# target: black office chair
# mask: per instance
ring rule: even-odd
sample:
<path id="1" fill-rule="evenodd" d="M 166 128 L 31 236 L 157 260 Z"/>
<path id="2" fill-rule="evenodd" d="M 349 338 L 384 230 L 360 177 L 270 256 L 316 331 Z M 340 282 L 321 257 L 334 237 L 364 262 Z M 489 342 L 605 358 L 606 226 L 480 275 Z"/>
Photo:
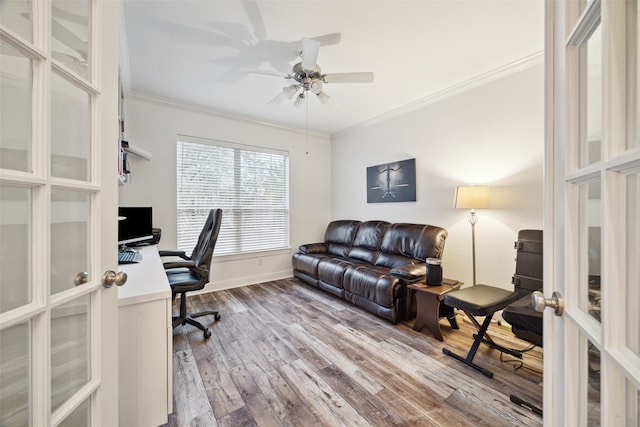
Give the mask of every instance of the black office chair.
<path id="1" fill-rule="evenodd" d="M 210 264 L 219 232 L 222 218 L 222 209 L 211 209 L 199 237 L 190 257 L 186 255 L 184 251 L 170 250 L 164 250 L 158 251 L 161 257 L 169 256 L 180 257 L 181 261 L 171 261 L 163 263 L 172 291 L 172 298 L 175 299 L 176 295 L 180 293 L 180 308 L 179 315 L 173 317 L 173 328 L 180 325 L 190 324 L 202 330 L 205 339 L 211 336 L 211 331 L 205 326 L 194 319 L 206 315 L 213 315 L 216 322 L 221 319 L 218 311 L 210 311 L 188 314 L 186 308 L 186 293 L 202 289 L 209 282 Z"/>

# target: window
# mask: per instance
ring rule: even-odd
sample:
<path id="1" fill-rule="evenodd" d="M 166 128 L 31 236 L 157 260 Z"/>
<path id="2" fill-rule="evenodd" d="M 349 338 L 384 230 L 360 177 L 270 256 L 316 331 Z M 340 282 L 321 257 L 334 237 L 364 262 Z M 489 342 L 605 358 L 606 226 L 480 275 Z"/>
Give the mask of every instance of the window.
<path id="1" fill-rule="evenodd" d="M 212 140 L 180 136 L 177 145 L 177 225 L 178 249 L 190 252 L 193 248 L 210 209 L 223 208 L 223 219 L 214 255 L 226 255 L 289 248 L 289 177 L 287 152 Z"/>

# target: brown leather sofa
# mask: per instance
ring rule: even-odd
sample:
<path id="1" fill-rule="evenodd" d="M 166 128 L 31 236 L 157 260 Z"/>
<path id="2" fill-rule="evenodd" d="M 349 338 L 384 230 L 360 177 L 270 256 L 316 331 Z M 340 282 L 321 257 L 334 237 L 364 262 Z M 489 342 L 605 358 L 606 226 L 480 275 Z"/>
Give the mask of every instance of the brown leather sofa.
<path id="1" fill-rule="evenodd" d="M 426 258 L 442 258 L 447 231 L 439 226 L 400 223 L 394 224 L 383 221 L 373 221 L 339 220 L 328 223 L 323 242 L 301 245 L 292 258 L 294 276 L 308 284 L 322 289 L 348 301 L 370 312 L 394 322 L 411 316 L 411 295 L 405 286 L 426 277 Z"/>

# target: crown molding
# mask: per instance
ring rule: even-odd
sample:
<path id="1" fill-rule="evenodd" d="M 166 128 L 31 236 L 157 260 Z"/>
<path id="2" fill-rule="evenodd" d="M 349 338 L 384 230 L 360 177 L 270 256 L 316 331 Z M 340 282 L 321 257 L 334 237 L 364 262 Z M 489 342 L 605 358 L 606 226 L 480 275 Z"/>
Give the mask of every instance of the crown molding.
<path id="1" fill-rule="evenodd" d="M 222 118 L 230 120 L 239 121 L 245 123 L 265 126 L 289 132 L 321 138 L 330 138 L 331 134 L 286 125 L 279 123 L 262 120 L 246 116 L 232 114 L 227 112 L 200 105 L 182 102 L 172 99 L 137 91 L 132 91 L 125 98 L 137 99 L 143 101 L 172 107 L 195 112 L 213 115 Z"/>
<path id="2" fill-rule="evenodd" d="M 331 136 L 340 136 L 367 128 L 374 125 L 384 122 L 427 106 L 472 89 L 503 78 L 515 73 L 535 66 L 543 63 L 544 59 L 544 52 L 540 51 L 505 65 L 499 67 L 443 89 L 428 96 L 365 121 L 332 134 Z"/>

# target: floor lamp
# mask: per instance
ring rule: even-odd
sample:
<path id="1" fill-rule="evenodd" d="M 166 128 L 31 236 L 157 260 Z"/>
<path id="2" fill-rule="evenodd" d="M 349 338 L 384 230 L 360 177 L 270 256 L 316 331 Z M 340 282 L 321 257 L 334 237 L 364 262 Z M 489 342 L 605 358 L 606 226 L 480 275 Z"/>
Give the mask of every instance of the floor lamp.
<path id="1" fill-rule="evenodd" d="M 472 255 L 473 277 L 473 285 L 476 286 L 476 267 L 475 244 L 475 226 L 479 218 L 476 216 L 475 209 L 488 208 L 489 206 L 489 187 L 485 186 L 461 186 L 456 188 L 455 201 L 455 209 L 470 209 L 469 221 L 471 225 L 472 237 Z"/>

